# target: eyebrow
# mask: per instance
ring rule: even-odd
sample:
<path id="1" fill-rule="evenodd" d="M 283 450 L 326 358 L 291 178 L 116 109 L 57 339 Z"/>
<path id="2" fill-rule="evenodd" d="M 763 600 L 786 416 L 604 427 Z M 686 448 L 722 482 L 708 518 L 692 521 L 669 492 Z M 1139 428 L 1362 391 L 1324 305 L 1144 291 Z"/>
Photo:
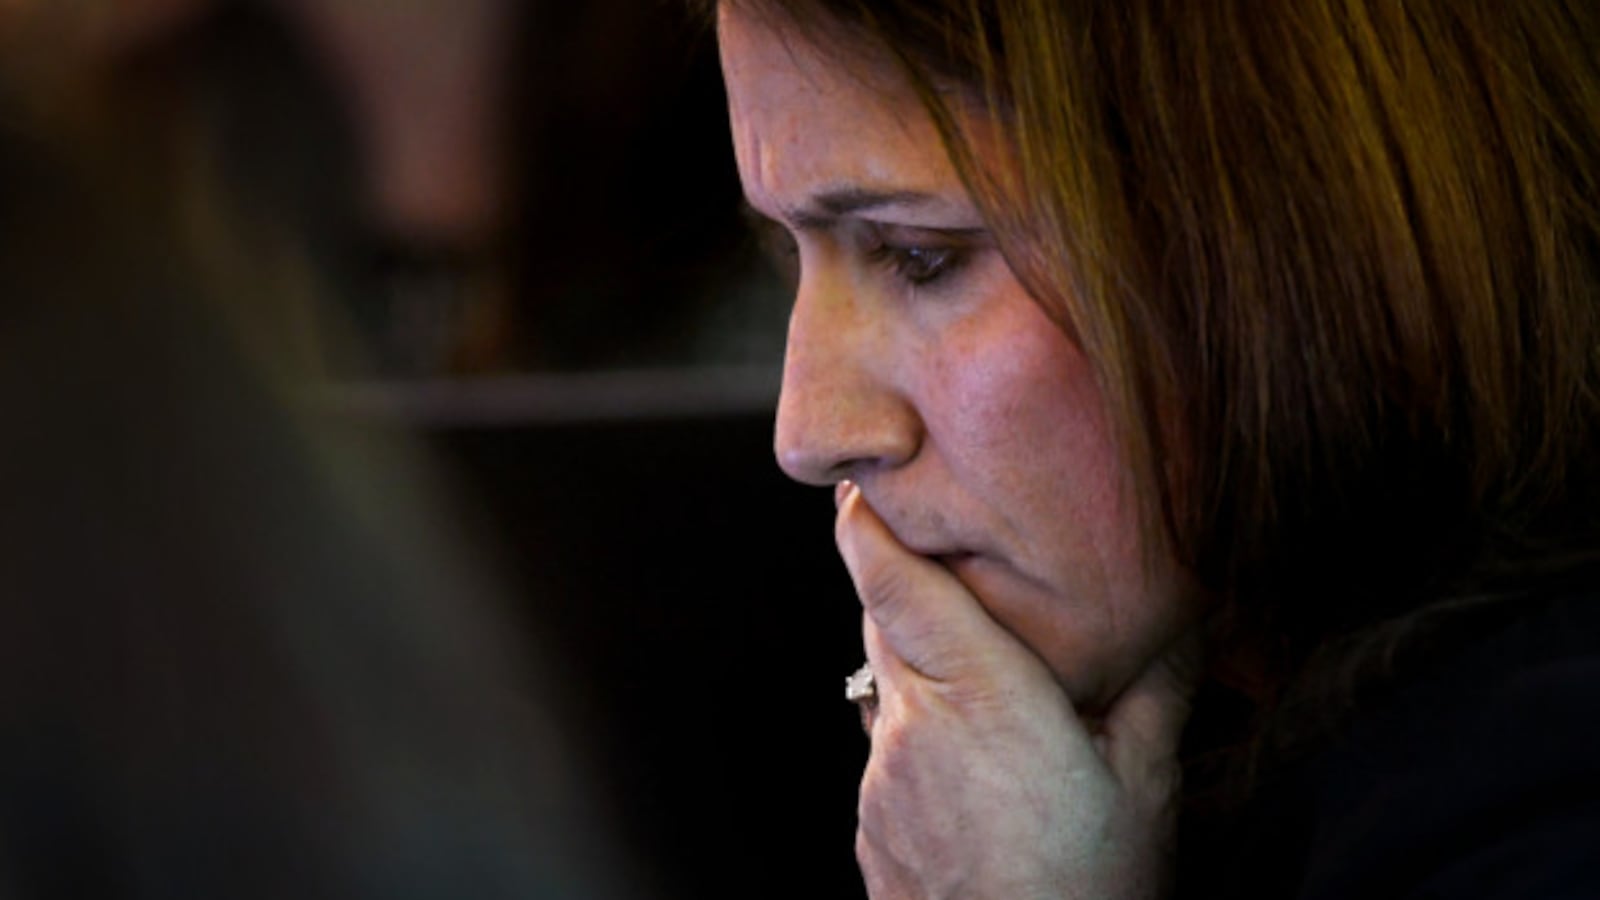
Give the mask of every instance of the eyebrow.
<path id="1" fill-rule="evenodd" d="M 856 187 L 843 187 L 823 191 L 811 197 L 807 206 L 784 212 L 782 217 L 797 229 L 808 230 L 827 228 L 840 218 L 889 206 L 912 207 L 929 205 L 942 199 L 936 195 L 912 190 L 885 191 Z"/>

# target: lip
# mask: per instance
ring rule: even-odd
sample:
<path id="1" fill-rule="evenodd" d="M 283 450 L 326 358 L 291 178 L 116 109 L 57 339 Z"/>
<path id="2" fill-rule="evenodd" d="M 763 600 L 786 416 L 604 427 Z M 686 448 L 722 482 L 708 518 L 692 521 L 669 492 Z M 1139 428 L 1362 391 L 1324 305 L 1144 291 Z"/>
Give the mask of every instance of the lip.
<path id="1" fill-rule="evenodd" d="M 995 588 L 995 576 L 1003 577 L 1007 582 L 1025 584 L 1047 592 L 1051 590 L 1050 585 L 1017 568 L 1007 557 L 982 549 L 947 550 L 926 556 L 945 568 L 970 588 L 976 591 L 980 584 Z"/>
<path id="2" fill-rule="evenodd" d="M 1002 589 L 1003 585 L 1010 583 L 1010 578 L 1004 574 L 1011 570 L 995 558 L 983 553 L 960 551 L 930 557 L 985 605 L 996 596 L 995 592 Z"/>
<path id="3" fill-rule="evenodd" d="M 940 564 L 953 571 L 957 567 L 965 567 L 986 554 L 983 549 L 955 534 L 942 534 L 918 533 L 921 529 L 908 527 L 909 523 L 884 513 L 885 508 L 868 496 L 867 503 L 883 520 L 891 532 L 904 548 L 912 553 Z"/>
<path id="4" fill-rule="evenodd" d="M 957 578 L 972 586 L 970 579 L 976 577 L 983 571 L 993 569 L 994 559 L 981 553 L 961 551 L 963 552 L 948 553 L 933 557 L 936 561 Z"/>
<path id="5" fill-rule="evenodd" d="M 947 537 L 922 534 L 918 534 L 880 511 L 878 506 L 868 503 L 882 519 L 895 539 L 903 548 L 916 555 L 937 561 L 972 554 L 970 550 L 960 543 Z"/>
<path id="6" fill-rule="evenodd" d="M 954 564 L 980 555 L 980 550 L 966 546 L 952 543 L 919 542 L 902 540 L 902 545 L 913 554 L 943 564 Z"/>

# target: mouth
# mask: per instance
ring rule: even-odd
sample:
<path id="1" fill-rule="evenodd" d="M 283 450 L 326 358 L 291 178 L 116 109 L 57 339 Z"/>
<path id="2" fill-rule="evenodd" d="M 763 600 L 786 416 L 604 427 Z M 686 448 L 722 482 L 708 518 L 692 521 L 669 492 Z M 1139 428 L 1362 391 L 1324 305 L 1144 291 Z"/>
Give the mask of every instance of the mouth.
<path id="1" fill-rule="evenodd" d="M 896 521 L 893 517 L 885 516 L 884 520 L 890 531 L 906 550 L 939 564 L 952 572 L 967 567 L 984 555 L 979 550 L 964 545 L 953 535 L 918 534 L 919 529 L 907 528 L 905 523 Z"/>
<path id="2" fill-rule="evenodd" d="M 960 550 L 933 554 L 928 557 L 972 589 L 977 582 L 973 581 L 983 569 L 988 568 L 984 563 L 993 561 L 980 554 L 972 551 Z"/>
<path id="3" fill-rule="evenodd" d="M 951 542 L 910 540 L 902 544 L 914 554 L 939 564 L 953 571 L 958 567 L 969 565 L 983 555 L 979 550 Z"/>

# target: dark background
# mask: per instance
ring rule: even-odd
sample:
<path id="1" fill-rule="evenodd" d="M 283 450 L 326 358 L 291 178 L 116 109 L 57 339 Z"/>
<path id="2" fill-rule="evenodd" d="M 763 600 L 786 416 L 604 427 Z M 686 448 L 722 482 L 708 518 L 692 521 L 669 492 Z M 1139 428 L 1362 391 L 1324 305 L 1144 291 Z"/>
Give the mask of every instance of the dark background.
<path id="1" fill-rule="evenodd" d="M 853 707 L 843 701 L 843 679 L 860 661 L 859 610 L 831 542 L 831 496 L 787 482 L 770 461 L 770 416 L 751 413 L 570 424 L 437 429 L 436 445 L 455 464 L 507 540 L 537 636 L 552 638 L 566 669 L 582 677 L 566 694 L 577 733 L 592 756 L 623 840 L 663 897 L 862 897 L 853 855 L 855 793 L 867 747 Z"/>
<path id="2" fill-rule="evenodd" d="M 843 679 L 861 662 L 859 608 L 832 542 L 832 492 L 790 483 L 776 467 L 771 450 L 774 393 L 728 383 L 733 401 L 717 404 L 670 396 L 670 372 L 733 364 L 728 380 L 766 371 L 762 384 L 775 387 L 787 300 L 744 228 L 713 36 L 686 22 L 672 4 L 616 0 L 540 6 L 529 14 L 516 114 L 521 158 L 515 312 L 507 345 L 515 372 L 531 373 L 539 389 L 559 392 L 562 375 L 617 371 L 654 397 L 606 414 L 530 412 L 480 418 L 424 417 L 421 425 L 502 540 L 535 636 L 548 638 L 581 680 L 568 694 L 570 720 L 592 757 L 619 839 L 641 864 L 645 883 L 667 898 L 864 896 L 853 855 L 856 790 L 867 749 L 854 708 L 842 700 Z"/>
<path id="3" fill-rule="evenodd" d="M 619 841 L 640 865 L 642 883 L 664 898 L 863 897 L 853 854 L 856 789 L 867 749 L 855 711 L 843 698 L 843 679 L 861 660 L 858 606 L 832 542 L 832 492 L 792 484 L 778 471 L 770 450 L 773 405 L 776 381 L 787 300 L 745 229 L 713 38 L 665 2 L 611 1 L 529 5 L 521 37 L 512 131 L 521 165 L 507 267 L 515 289 L 499 366 L 512 411 L 476 416 L 471 379 L 449 371 L 419 373 L 465 386 L 421 414 L 405 410 L 457 478 L 461 497 L 481 511 L 515 580 L 530 632 L 578 679 L 562 691 L 575 735 L 588 753 Z M 517 405 L 518 390 L 547 397 L 598 372 L 620 372 L 621 412 Z M 390 297 L 364 292 L 373 345 L 392 343 Z M 415 355 L 402 346 L 377 358 L 412 362 L 375 378 L 403 395 L 416 384 Z M 673 397 L 674 372 L 710 371 L 711 397 Z M 396 258 L 431 261 L 427 249 L 399 246 L 386 256 L 390 272 Z"/>
<path id="4" fill-rule="evenodd" d="M 326 360 L 334 397 L 362 397 L 349 415 L 378 418 L 422 437 L 454 489 L 468 530 L 510 574 L 515 605 L 535 651 L 558 658 L 560 710 L 590 767 L 599 803 L 646 890 L 665 898 L 862 896 L 853 854 L 856 790 L 867 747 L 842 682 L 861 660 L 859 608 L 832 543 L 832 492 L 788 483 L 771 458 L 771 428 L 788 298 L 743 223 L 713 36 L 671 3 L 642 0 L 519 3 L 505 122 L 512 162 L 505 227 L 489 236 L 422 233 L 374 219 L 364 204 L 351 118 L 309 41 L 266 0 L 215 0 L 182 27 L 134 53 L 125 76 L 147 99 L 140 115 L 171 117 L 169 131 L 222 158 L 227 203 L 246 218 L 301 240 L 332 300 L 323 313 L 356 331 L 364 352 Z"/>

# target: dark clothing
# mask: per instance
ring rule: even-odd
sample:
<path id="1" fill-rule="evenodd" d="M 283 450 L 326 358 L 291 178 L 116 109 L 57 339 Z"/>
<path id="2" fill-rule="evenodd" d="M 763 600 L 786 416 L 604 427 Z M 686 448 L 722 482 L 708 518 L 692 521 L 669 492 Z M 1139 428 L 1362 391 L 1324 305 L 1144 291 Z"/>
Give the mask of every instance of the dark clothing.
<path id="1" fill-rule="evenodd" d="M 1497 601 L 1491 609 L 1467 613 L 1407 664 L 1382 693 L 1363 696 L 1345 725 L 1315 750 L 1265 768 L 1248 801 L 1228 815 L 1196 815 L 1187 822 L 1179 882 L 1184 898 L 1499 898 L 1521 900 L 1600 897 L 1600 594 L 1582 591 L 1548 598 Z"/>

